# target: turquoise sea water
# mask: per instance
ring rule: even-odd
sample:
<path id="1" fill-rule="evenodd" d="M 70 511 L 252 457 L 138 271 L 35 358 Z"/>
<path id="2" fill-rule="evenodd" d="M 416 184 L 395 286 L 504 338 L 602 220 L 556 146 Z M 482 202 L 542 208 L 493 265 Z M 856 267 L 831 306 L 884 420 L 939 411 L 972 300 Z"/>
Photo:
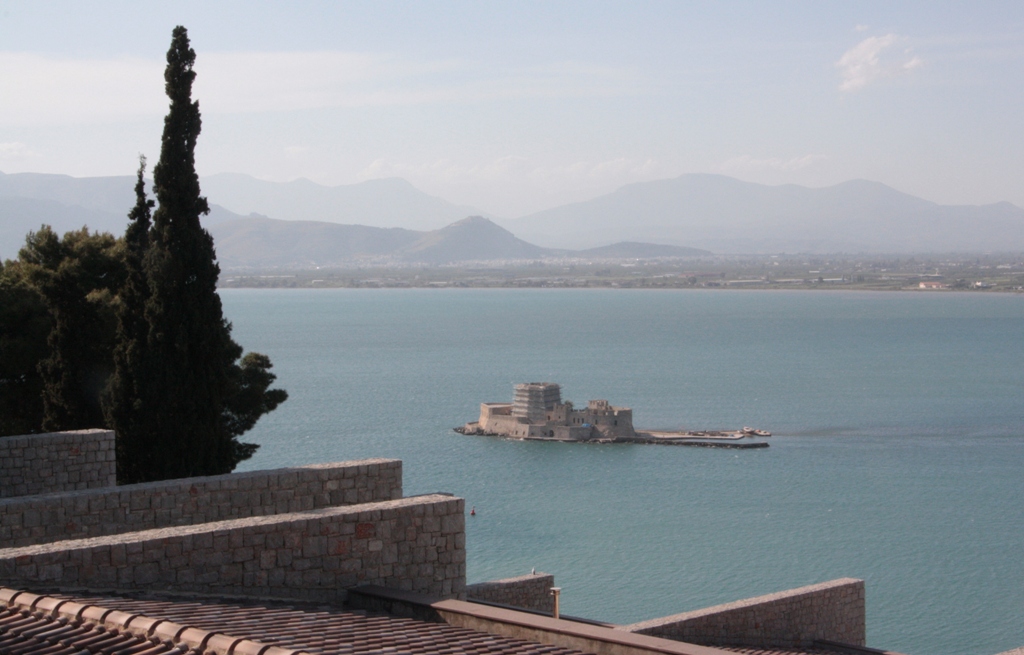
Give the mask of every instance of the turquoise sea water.
<path id="1" fill-rule="evenodd" d="M 869 645 L 913 654 L 992 654 L 1024 644 L 1024 297 L 1011 295 L 823 292 L 581 290 L 225 290 L 220 293 L 240 344 L 271 355 L 279 381 L 292 398 L 245 437 L 263 446 L 241 470 L 378 456 L 404 459 L 406 494 L 446 491 L 462 496 L 478 515 L 467 519 L 470 582 L 519 575 L 533 568 L 556 574 L 566 613 L 622 624 L 846 576 L 867 580 Z M 580 403 L 597 397 L 632 407 L 638 427 L 737 428 L 747 424 L 774 431 L 769 449 L 740 451 L 655 446 L 575 445 L 509 441 L 455 434 L 450 428 L 476 418 L 480 401 L 508 401 L 515 381 L 561 382 L 564 398 Z"/>

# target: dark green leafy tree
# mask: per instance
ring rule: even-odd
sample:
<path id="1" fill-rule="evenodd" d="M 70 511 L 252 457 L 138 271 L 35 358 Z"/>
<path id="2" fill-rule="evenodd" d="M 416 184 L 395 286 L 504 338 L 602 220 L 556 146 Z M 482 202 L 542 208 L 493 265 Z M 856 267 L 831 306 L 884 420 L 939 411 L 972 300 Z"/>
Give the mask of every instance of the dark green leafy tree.
<path id="1" fill-rule="evenodd" d="M 274 379 L 268 358 L 253 353 L 238 363 L 243 349 L 230 338 L 231 325 L 224 319 L 216 288 L 219 272 L 211 237 L 200 224 L 200 217 L 210 212 L 207 201 L 201 195 L 193 151 L 202 126 L 198 103 L 191 100 L 195 56 L 184 27 L 174 29 L 165 72 L 165 89 L 171 104 L 165 119 L 160 159 L 154 169 L 154 186 L 158 203 L 141 266 L 148 284 L 143 313 L 146 324 L 146 338 L 134 351 L 131 392 L 125 393 L 119 385 L 129 384 L 116 378 L 107 413 L 120 439 L 119 482 L 133 482 L 229 472 L 258 448 L 236 438 L 287 397 L 285 391 L 268 389 Z M 125 357 L 130 357 L 131 347 L 125 347 Z M 146 201 L 140 195 L 136 208 Z"/>
<path id="2" fill-rule="evenodd" d="M 43 419 L 43 382 L 37 364 L 48 355 L 47 337 L 51 329 L 51 318 L 42 297 L 27 278 L 26 267 L 16 260 L 0 264 L 0 436 L 40 432 Z"/>
<path id="3" fill-rule="evenodd" d="M 51 431 L 99 427 L 104 424 L 101 397 L 111 372 L 114 329 L 113 298 L 123 279 L 117 240 L 108 233 L 91 234 L 87 228 L 66 233 L 61 239 L 46 225 L 40 231 L 29 234 L 18 256 L 27 278 L 42 299 L 50 318 L 50 328 L 47 338 L 48 354 L 37 365 L 42 384 L 42 430 Z"/>

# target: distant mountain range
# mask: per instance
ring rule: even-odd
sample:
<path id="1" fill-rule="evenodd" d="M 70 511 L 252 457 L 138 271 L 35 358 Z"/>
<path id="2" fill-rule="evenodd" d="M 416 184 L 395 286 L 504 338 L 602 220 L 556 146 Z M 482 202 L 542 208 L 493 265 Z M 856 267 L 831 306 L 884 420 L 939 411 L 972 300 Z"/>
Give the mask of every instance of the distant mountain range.
<path id="1" fill-rule="evenodd" d="M 670 179 L 627 185 L 614 192 L 591 200 L 557 207 L 502 223 L 521 238 L 550 247 L 590 247 L 614 241 L 633 240 L 700 247 L 723 253 L 815 252 L 960 252 L 1024 250 L 1024 210 L 1007 202 L 981 206 L 943 206 L 900 192 L 880 183 L 858 180 L 816 189 L 793 185 L 771 186 L 749 183 L 719 175 L 692 174 Z"/>
<path id="2" fill-rule="evenodd" d="M 266 182 L 243 174 L 224 173 L 201 178 L 202 191 L 210 200 L 237 214 L 257 213 L 283 220 L 304 220 L 376 227 L 427 230 L 440 228 L 467 216 L 488 214 L 471 206 L 457 205 L 418 190 L 409 182 L 400 178 L 375 179 L 349 185 L 325 186 L 303 179 L 285 183 Z"/>
<path id="3" fill-rule="evenodd" d="M 209 228 L 215 240 L 219 260 L 225 269 L 285 268 L 296 269 L 354 264 L 413 263 L 432 265 L 476 261 L 482 262 L 528 260 L 574 257 L 599 260 L 608 259 L 687 257 L 712 256 L 710 252 L 696 249 L 650 244 L 626 243 L 579 251 L 547 249 L 525 242 L 487 218 L 476 216 L 466 218 L 438 230 L 420 231 L 307 221 L 283 221 L 264 217 L 252 216 L 221 222 Z"/>
<path id="4" fill-rule="evenodd" d="M 0 259 L 15 258 L 28 232 L 38 230 L 44 222 L 60 234 L 86 226 L 95 231 L 104 231 L 119 235 L 123 233 L 128 221 L 127 214 L 135 202 L 134 185 L 136 179 L 132 176 L 77 178 L 64 175 L 26 173 L 20 174 L 0 174 Z M 241 217 L 215 204 L 211 204 L 211 213 L 203 221 L 207 226 Z"/>
<path id="5" fill-rule="evenodd" d="M 561 206 L 516 219 L 498 221 L 501 228 L 471 207 L 456 205 L 420 191 L 404 180 L 388 179 L 331 187 L 304 180 L 276 184 L 237 174 L 218 174 L 200 180 L 213 210 L 203 221 L 215 238 L 220 260 L 227 267 L 333 265 L 353 261 L 385 260 L 428 263 L 546 258 L 571 255 L 607 259 L 697 256 L 710 253 L 825 252 L 871 253 L 1024 251 L 1024 210 L 1006 202 L 982 206 L 943 206 L 905 194 L 879 183 L 857 180 L 817 190 L 793 185 L 765 186 L 716 175 L 687 175 L 672 179 L 633 184 L 589 201 Z M 134 197 L 132 176 L 77 178 L 61 175 L 0 173 L 0 257 L 14 257 L 27 232 L 47 223 L 60 233 L 83 226 L 122 234 Z"/>
<path id="6" fill-rule="evenodd" d="M 286 220 L 318 221 L 388 228 L 437 229 L 470 215 L 486 215 L 475 208 L 451 203 L 418 190 L 405 180 L 394 178 L 330 187 L 303 180 L 286 183 L 267 182 L 242 174 L 218 174 L 201 178 L 201 188 L 211 204 L 211 213 L 203 222 L 208 226 L 254 213 Z M 0 174 L 0 257 L 14 257 L 28 230 L 36 230 L 45 222 L 61 233 L 87 224 L 92 229 L 121 234 L 125 228 L 128 212 L 134 203 L 134 176 L 79 178 L 62 175 L 28 173 Z"/>

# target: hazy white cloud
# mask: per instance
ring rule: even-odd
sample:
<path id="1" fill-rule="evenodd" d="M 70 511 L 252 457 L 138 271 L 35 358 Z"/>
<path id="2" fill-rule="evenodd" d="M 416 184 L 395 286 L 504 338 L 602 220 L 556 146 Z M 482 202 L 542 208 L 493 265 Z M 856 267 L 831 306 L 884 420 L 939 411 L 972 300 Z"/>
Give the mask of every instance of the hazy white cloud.
<path id="1" fill-rule="evenodd" d="M 580 200 L 611 191 L 626 184 L 662 178 L 676 171 L 666 171 L 655 159 L 636 159 L 625 157 L 600 160 L 574 160 L 538 162 L 515 154 L 473 162 L 462 162 L 445 159 L 416 163 L 404 163 L 382 158 L 375 160 L 357 175 L 360 180 L 388 177 L 402 177 L 428 192 L 469 204 L 473 204 L 506 217 L 522 215 L 548 207 Z"/>
<path id="2" fill-rule="evenodd" d="M 920 57 L 913 54 L 908 47 L 898 54 L 892 52 L 892 47 L 906 39 L 891 33 L 883 36 L 868 37 L 846 52 L 836 63 L 842 77 L 842 82 L 839 87 L 841 91 L 847 92 L 859 90 L 878 79 L 895 77 L 905 74 L 920 67 L 923 63 Z"/>
<path id="3" fill-rule="evenodd" d="M 868 30 L 869 29 L 869 25 L 863 24 L 859 24 L 854 27 L 854 31 L 859 32 L 863 32 Z"/>
<path id="4" fill-rule="evenodd" d="M 429 163 L 409 164 L 393 162 L 381 157 L 359 172 L 358 179 L 370 179 L 395 176 L 415 178 L 426 177 L 450 183 L 470 183 L 484 181 L 515 181 L 530 180 L 546 184 L 558 184 L 564 181 L 605 181 L 611 179 L 622 179 L 626 182 L 649 178 L 659 173 L 657 162 L 651 158 L 641 161 L 628 158 L 618 158 L 601 161 L 578 161 L 561 164 L 538 164 L 525 157 L 511 155 L 471 164 L 458 163 L 448 159 L 440 159 Z"/>
<path id="5" fill-rule="evenodd" d="M 20 142 L 0 142 L 0 160 L 7 161 L 27 159 L 32 158 L 40 156 L 25 144 Z"/>
<path id="6" fill-rule="evenodd" d="M 619 94 L 639 88 L 639 76 L 622 69 L 566 61 L 518 69 L 484 70 L 478 64 L 460 60 L 415 61 L 396 55 L 325 51 L 321 52 L 260 52 L 200 54 L 196 63 L 197 78 L 193 92 L 205 113 L 279 112 L 309 109 L 481 101 L 528 97 L 558 97 Z M 65 59 L 25 53 L 0 52 L 0 88 L 4 88 L 4 102 L 0 104 L 0 124 L 75 124 L 100 121 L 113 122 L 140 116 L 162 116 L 168 103 L 163 91 L 163 62 L 133 58 L 107 59 Z"/>
<path id="7" fill-rule="evenodd" d="M 649 179 L 660 172 L 658 164 L 654 159 L 637 160 L 621 157 L 614 159 L 596 162 L 586 161 L 578 161 L 566 166 L 559 166 L 548 168 L 539 169 L 535 172 L 543 176 L 551 175 L 569 177 L 584 180 L 600 181 L 617 179 L 629 182 L 644 179 Z"/>
<path id="8" fill-rule="evenodd" d="M 118 121 L 139 115 L 158 114 L 166 109 L 167 102 L 163 92 L 162 66 L 158 62 L 135 58 L 91 60 L 55 59 L 34 54 L 0 52 L 0 88 L 4 88 L 4 100 L 0 104 L 0 124 L 75 124 L 99 121 Z"/>
<path id="9" fill-rule="evenodd" d="M 405 177 L 445 184 L 460 184 L 514 180 L 521 180 L 529 177 L 535 168 L 527 158 L 519 156 L 504 156 L 499 158 L 473 163 L 459 163 L 447 158 L 443 158 L 427 162 L 413 163 L 397 162 L 382 158 L 378 158 L 360 172 L 357 177 L 362 180 L 386 177 Z"/>
<path id="10" fill-rule="evenodd" d="M 744 155 L 727 160 L 718 167 L 720 171 L 730 173 L 773 170 L 790 172 L 806 168 L 827 159 L 826 155 L 816 154 L 808 154 L 801 156 L 787 159 L 779 158 L 758 158 L 748 155 Z"/>

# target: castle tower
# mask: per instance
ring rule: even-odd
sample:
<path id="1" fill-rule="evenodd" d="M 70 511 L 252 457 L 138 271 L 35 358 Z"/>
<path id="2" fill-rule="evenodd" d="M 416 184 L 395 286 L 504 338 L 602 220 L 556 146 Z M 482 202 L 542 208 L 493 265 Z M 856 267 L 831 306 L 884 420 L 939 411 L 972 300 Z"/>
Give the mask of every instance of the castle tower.
<path id="1" fill-rule="evenodd" d="M 545 423 L 547 419 L 547 412 L 561 403 L 560 390 L 560 385 L 553 383 L 539 382 L 516 384 L 512 409 L 512 416 L 525 418 L 530 423 Z"/>

